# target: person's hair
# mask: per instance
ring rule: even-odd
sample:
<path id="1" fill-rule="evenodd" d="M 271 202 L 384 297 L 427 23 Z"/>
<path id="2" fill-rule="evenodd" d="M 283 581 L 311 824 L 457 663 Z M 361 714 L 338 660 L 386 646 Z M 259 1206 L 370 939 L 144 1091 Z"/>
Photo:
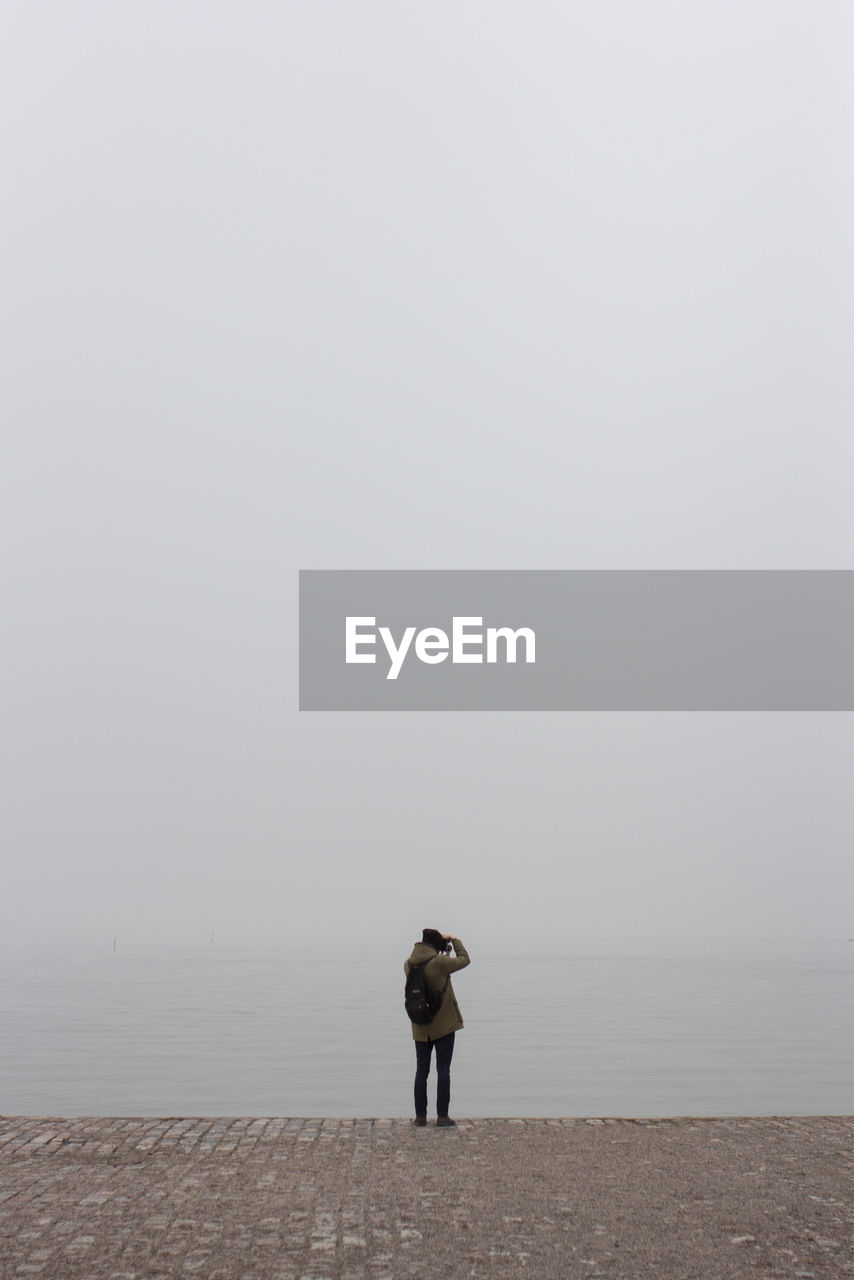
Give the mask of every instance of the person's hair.
<path id="1" fill-rule="evenodd" d="M 434 948 L 439 951 L 445 950 L 445 941 L 441 933 L 435 929 L 425 928 L 422 933 L 422 942 Z"/>

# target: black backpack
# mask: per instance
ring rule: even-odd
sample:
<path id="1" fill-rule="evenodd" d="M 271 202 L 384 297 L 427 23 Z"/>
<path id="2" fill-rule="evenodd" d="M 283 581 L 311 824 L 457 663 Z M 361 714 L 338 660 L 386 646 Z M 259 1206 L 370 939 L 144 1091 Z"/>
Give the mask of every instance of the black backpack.
<path id="1" fill-rule="evenodd" d="M 404 1002 L 407 1015 L 414 1024 L 423 1025 L 430 1023 L 436 1015 L 441 1004 L 445 988 L 435 994 L 428 988 L 424 974 L 426 967 L 435 957 L 431 956 L 428 960 L 418 965 L 411 964 L 406 978 Z"/>

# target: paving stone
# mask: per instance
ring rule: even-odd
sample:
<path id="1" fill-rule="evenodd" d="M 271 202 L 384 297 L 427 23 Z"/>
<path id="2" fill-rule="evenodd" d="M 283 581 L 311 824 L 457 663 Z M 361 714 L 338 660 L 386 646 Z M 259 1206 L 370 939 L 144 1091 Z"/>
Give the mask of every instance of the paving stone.
<path id="1" fill-rule="evenodd" d="M 854 1277 L 854 1117 L 621 1120 L 609 1117 L 459 1121 L 456 1130 L 416 1129 L 407 1119 L 347 1120 L 312 1118 L 0 1118 L 0 1277 L 46 1276 L 53 1280 L 401 1280 L 551 1279 L 583 1280 L 738 1280 Z"/>

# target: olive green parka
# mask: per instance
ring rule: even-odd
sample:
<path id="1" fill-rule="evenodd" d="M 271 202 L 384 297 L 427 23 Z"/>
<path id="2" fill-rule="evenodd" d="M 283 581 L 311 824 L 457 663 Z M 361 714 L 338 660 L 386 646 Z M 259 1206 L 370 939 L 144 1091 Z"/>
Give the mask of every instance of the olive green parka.
<path id="1" fill-rule="evenodd" d="M 411 1022 L 413 1038 L 419 1041 L 434 1041 L 463 1027 L 463 1021 L 449 975 L 462 969 L 470 964 L 470 958 L 460 939 L 452 937 L 451 941 L 455 954 L 451 956 L 437 951 L 434 947 L 422 942 L 416 943 L 409 958 L 404 963 L 404 972 L 408 976 L 410 966 L 430 961 L 424 971 L 425 982 L 432 992 L 444 991 L 440 1006 L 431 1023 L 420 1025 Z"/>

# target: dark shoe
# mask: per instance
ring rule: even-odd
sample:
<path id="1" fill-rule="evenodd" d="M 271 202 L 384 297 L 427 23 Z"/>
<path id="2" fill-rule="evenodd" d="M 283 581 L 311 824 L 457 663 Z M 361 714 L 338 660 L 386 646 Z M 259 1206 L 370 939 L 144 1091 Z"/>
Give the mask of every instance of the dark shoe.
<path id="1" fill-rule="evenodd" d="M 440 1116 L 437 1120 L 437 1127 L 456 1127 L 456 1121 L 447 1116 Z"/>
<path id="2" fill-rule="evenodd" d="M 413 1122 L 416 1126 L 426 1126 L 427 1122 L 426 1117 L 420 1116 L 416 1116 Z"/>

